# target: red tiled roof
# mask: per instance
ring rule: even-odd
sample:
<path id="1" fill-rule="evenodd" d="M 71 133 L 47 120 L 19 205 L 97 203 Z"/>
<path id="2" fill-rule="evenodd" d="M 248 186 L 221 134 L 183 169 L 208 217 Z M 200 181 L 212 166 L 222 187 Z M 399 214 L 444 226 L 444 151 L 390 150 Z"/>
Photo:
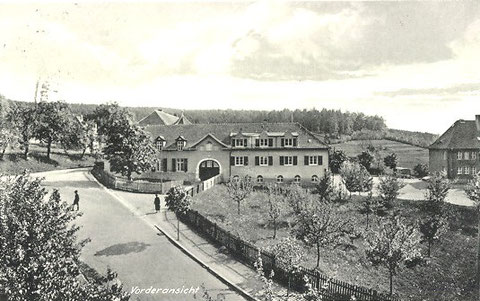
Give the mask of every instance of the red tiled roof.
<path id="1" fill-rule="evenodd" d="M 212 135 L 226 145 L 230 145 L 230 133 L 250 133 L 277 132 L 282 132 L 289 134 L 296 132 L 300 135 L 297 138 L 298 144 L 298 148 L 319 148 L 328 149 L 327 145 L 298 123 L 225 123 L 223 124 L 195 124 L 173 125 L 154 125 L 146 126 L 145 130 L 149 132 L 154 140 L 158 136 L 166 137 L 167 145 L 166 149 L 176 149 L 175 140 L 180 136 L 184 137 L 187 141 L 185 148 L 190 147 L 208 134 Z"/>
<path id="2" fill-rule="evenodd" d="M 477 129 L 475 120 L 458 120 L 442 135 L 431 145 L 430 145 L 429 149 L 476 149 L 480 148 L 480 141 L 476 138 L 480 136 L 480 133 Z"/>

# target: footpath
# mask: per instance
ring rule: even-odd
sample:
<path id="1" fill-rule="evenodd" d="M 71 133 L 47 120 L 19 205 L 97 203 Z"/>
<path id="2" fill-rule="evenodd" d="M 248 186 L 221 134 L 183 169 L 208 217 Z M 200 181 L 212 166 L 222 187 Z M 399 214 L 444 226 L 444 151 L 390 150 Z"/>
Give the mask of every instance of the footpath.
<path id="1" fill-rule="evenodd" d="M 179 223 L 180 233 L 180 239 L 177 241 L 177 220 L 175 214 L 167 210 L 164 201 L 164 196 L 160 196 L 162 200 L 162 204 L 160 212 L 155 212 L 154 207 L 154 194 L 148 194 L 134 193 L 108 189 L 105 188 L 108 192 L 129 209 L 132 213 L 140 218 L 163 234 L 174 244 L 189 256 L 226 284 L 236 291 L 248 300 L 257 300 L 258 294 L 262 289 L 263 284 L 257 276 L 256 271 L 238 261 L 232 256 L 222 251 L 181 222 Z M 274 290 L 283 294 L 286 290 L 278 285 L 274 285 Z"/>

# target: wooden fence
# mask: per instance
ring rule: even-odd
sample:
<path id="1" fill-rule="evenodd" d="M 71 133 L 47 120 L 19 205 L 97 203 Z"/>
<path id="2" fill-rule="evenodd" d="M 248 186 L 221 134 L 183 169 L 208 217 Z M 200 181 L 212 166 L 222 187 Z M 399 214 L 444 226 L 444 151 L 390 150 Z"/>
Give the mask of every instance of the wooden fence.
<path id="1" fill-rule="evenodd" d="M 133 181 L 128 181 L 124 179 L 118 178 L 111 174 L 106 172 L 102 169 L 95 166 L 91 173 L 103 184 L 108 187 L 120 190 L 133 192 L 148 193 L 156 193 L 163 194 L 167 192 L 170 188 L 176 186 L 184 184 L 182 181 L 170 181 L 154 183 L 139 180 Z"/>
<path id="2" fill-rule="evenodd" d="M 222 182 L 222 175 L 218 175 L 198 183 L 194 185 L 187 189 L 187 194 L 193 197 L 195 195 L 203 191 L 207 190 L 211 188 L 217 184 Z"/>
<path id="3" fill-rule="evenodd" d="M 194 210 L 191 210 L 186 213 L 179 216 L 180 220 L 196 231 L 201 235 L 218 245 L 226 247 L 232 255 L 246 264 L 253 267 L 258 258 L 259 253 L 262 259 L 264 270 L 268 276 L 272 269 L 274 272 L 274 279 L 278 282 L 288 286 L 289 274 L 275 264 L 275 257 L 271 254 L 261 250 L 249 242 L 245 241 L 220 227 L 215 223 L 209 220 L 198 212 Z M 290 276 L 290 282 L 291 288 L 301 292 L 305 289 L 305 279 L 316 289 L 321 293 L 325 300 L 348 301 L 355 295 L 356 300 L 375 301 L 399 301 L 400 299 L 394 298 L 386 294 L 377 292 L 376 290 L 365 288 L 327 277 L 316 270 L 312 270 L 304 268 L 300 268 L 296 274 Z M 188 194 L 193 195 L 203 190 L 197 186 L 190 189 Z"/>

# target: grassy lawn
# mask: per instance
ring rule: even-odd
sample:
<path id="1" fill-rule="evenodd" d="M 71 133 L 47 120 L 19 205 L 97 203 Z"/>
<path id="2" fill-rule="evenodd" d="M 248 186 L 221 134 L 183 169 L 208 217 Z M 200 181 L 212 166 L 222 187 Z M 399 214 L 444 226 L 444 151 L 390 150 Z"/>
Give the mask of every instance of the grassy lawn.
<path id="1" fill-rule="evenodd" d="M 78 152 L 70 151 L 68 155 L 64 153 L 64 151 L 56 148 L 52 148 L 51 158 L 49 160 L 46 156 L 46 148 L 40 146 L 33 143 L 30 147 L 29 161 L 24 159 L 22 151 L 18 149 L 12 150 L 8 150 L 5 154 L 3 160 L 0 160 L 0 172 L 6 174 L 15 174 L 22 173 L 26 168 L 31 172 L 37 172 L 54 170 L 74 168 L 80 167 L 93 166 L 94 162 L 94 158 L 86 154 L 83 159 L 80 159 L 80 155 Z"/>
<path id="2" fill-rule="evenodd" d="M 418 267 L 412 270 L 404 270 L 394 277 L 394 292 L 403 299 L 420 300 L 476 300 L 476 289 L 474 284 L 476 264 L 476 231 L 477 217 L 473 208 L 459 206 L 447 204 L 448 210 L 451 214 L 451 228 L 442 241 L 432 247 L 432 256 L 425 266 Z M 276 241 L 272 239 L 273 232 L 272 227 L 268 222 L 268 214 L 264 194 L 260 192 L 254 192 L 242 206 L 242 215 L 238 216 L 236 210 L 236 204 L 229 198 L 224 185 L 219 185 L 196 196 L 192 207 L 225 229 L 234 233 L 260 247 L 273 246 L 278 239 L 289 235 L 289 226 L 293 221 L 292 213 L 288 212 L 281 220 L 281 224 Z M 381 291 L 388 291 L 388 273 L 384 267 L 372 267 L 365 258 L 363 236 L 365 225 L 365 216 L 359 212 L 359 208 L 362 196 L 354 196 L 348 203 L 334 206 L 347 218 L 351 219 L 357 231 L 361 234 L 359 238 L 353 240 L 350 248 L 331 250 L 326 249 L 322 251 L 320 270 L 329 276 L 354 284 L 363 286 Z M 420 201 L 402 201 L 397 202 L 392 210 L 414 222 L 423 214 L 420 209 Z M 315 267 L 316 256 L 315 251 L 305 248 L 305 258 L 303 265 L 310 268 Z"/>
<path id="3" fill-rule="evenodd" d="M 398 165 L 400 167 L 412 168 L 419 163 L 428 164 L 428 149 L 388 140 L 354 140 L 343 143 L 331 145 L 332 149 L 343 150 L 347 155 L 352 157 L 359 155 L 362 151 L 366 151 L 369 145 L 373 145 L 379 151 L 382 158 L 391 153 L 397 153 Z"/>

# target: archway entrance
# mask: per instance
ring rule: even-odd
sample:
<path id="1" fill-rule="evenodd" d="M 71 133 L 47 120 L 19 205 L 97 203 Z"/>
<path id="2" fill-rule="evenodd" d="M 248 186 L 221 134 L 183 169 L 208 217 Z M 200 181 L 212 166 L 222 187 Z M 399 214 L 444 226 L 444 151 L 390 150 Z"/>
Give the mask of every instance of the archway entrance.
<path id="1" fill-rule="evenodd" d="M 217 161 L 211 160 L 205 160 L 200 163 L 199 168 L 199 177 L 201 181 L 203 181 L 219 174 L 220 172 L 220 166 Z"/>

